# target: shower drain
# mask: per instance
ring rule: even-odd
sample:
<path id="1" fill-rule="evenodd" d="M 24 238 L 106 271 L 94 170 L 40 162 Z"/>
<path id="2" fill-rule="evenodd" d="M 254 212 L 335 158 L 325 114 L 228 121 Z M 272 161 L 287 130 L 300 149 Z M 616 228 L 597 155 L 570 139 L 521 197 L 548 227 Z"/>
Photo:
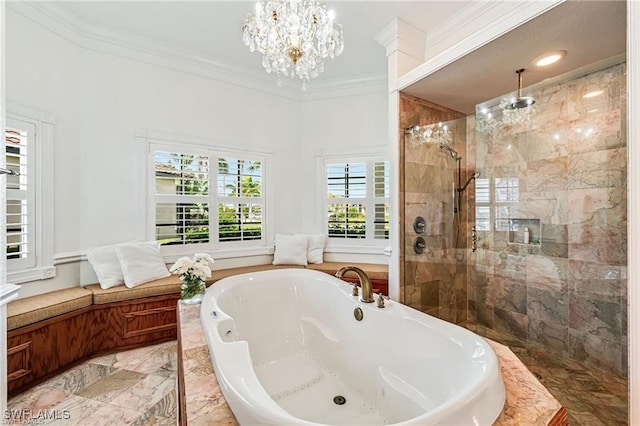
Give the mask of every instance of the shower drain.
<path id="1" fill-rule="evenodd" d="M 346 399 L 342 396 L 338 395 L 333 398 L 333 402 L 337 405 L 343 405 L 346 403 Z"/>

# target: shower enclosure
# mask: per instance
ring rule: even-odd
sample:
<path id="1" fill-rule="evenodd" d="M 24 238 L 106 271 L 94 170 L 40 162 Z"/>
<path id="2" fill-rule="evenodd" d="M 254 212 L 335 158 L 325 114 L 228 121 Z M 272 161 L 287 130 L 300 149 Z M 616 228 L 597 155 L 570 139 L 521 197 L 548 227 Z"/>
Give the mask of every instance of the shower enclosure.
<path id="1" fill-rule="evenodd" d="M 476 113 L 469 116 L 403 93 L 400 97 L 400 213 L 405 227 L 401 235 L 400 278 L 403 303 L 497 340 L 516 338 L 543 348 L 548 352 L 610 370 L 623 376 L 627 374 L 627 220 L 626 59 L 613 57 L 609 61 L 575 71 L 526 89 L 536 103 L 533 109 L 511 115 L 499 107 L 501 97 L 477 106 Z"/>
<path id="2" fill-rule="evenodd" d="M 405 159 L 401 163 L 401 215 L 404 219 L 404 232 L 401 236 L 401 244 L 404 249 L 401 260 L 400 274 L 404 287 L 401 295 L 406 304 L 424 312 L 457 324 L 467 321 L 467 268 L 467 247 L 469 242 L 468 209 L 469 186 L 475 171 L 469 169 L 467 146 L 467 118 L 459 113 L 405 94 L 401 94 L 401 156 Z"/>

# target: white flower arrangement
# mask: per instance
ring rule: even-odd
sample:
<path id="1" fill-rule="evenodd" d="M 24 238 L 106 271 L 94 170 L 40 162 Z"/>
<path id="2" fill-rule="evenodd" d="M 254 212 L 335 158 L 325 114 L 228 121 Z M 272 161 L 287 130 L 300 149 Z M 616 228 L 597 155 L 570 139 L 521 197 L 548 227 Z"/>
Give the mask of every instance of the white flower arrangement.
<path id="1" fill-rule="evenodd" d="M 171 273 L 180 275 L 180 280 L 182 281 L 181 294 L 181 299 L 189 299 L 202 292 L 206 289 L 204 282 L 206 278 L 211 277 L 212 271 L 211 266 L 215 262 L 210 255 L 205 253 L 194 254 L 193 258 L 185 257 L 179 258 L 170 269 Z"/>

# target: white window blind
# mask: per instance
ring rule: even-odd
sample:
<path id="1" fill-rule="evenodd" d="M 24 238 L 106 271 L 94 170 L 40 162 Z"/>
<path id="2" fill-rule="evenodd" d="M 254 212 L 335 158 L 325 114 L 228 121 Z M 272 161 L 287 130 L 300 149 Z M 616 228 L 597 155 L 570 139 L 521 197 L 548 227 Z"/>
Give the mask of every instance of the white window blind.
<path id="1" fill-rule="evenodd" d="M 495 178 L 495 222 L 496 230 L 501 231 L 508 231 L 510 228 L 510 218 L 513 218 L 512 208 L 519 201 L 519 179 L 516 177 Z"/>
<path id="2" fill-rule="evenodd" d="M 162 246 L 191 246 L 195 244 L 203 244 L 202 249 L 211 249 L 221 245 L 238 244 L 245 246 L 254 243 L 264 244 L 264 205 L 263 198 L 264 159 L 247 156 L 231 155 L 213 150 L 208 150 L 188 152 L 184 147 L 176 147 L 170 150 L 168 146 L 152 145 L 155 193 L 155 237 Z"/>
<path id="3" fill-rule="evenodd" d="M 496 231 L 506 231 L 510 229 L 510 220 L 513 215 L 512 207 L 517 204 L 519 197 L 519 179 L 516 177 L 503 177 L 492 180 L 487 178 L 476 179 L 475 183 L 476 199 L 476 229 L 480 231 L 487 231 L 491 230 L 492 222 Z"/>
<path id="4" fill-rule="evenodd" d="M 6 175 L 6 255 L 8 267 L 12 269 L 23 269 L 35 266 L 35 182 L 33 178 L 35 170 L 35 124 L 13 119 L 8 119 L 5 134 L 5 150 L 6 168 L 15 172 L 19 175 Z"/>
<path id="5" fill-rule="evenodd" d="M 326 160 L 325 164 L 326 188 L 326 208 L 327 220 L 326 227 L 329 238 L 338 239 L 365 240 L 384 240 L 389 238 L 389 162 L 369 159 L 348 162 Z"/>
<path id="6" fill-rule="evenodd" d="M 209 159 L 205 156 L 158 150 L 154 155 L 156 198 L 156 240 L 162 245 L 178 245 L 208 243 L 210 226 L 209 209 L 210 205 L 209 194 Z"/>
<path id="7" fill-rule="evenodd" d="M 229 157 L 220 157 L 218 161 L 218 189 L 219 241 L 236 241 L 259 240 L 263 237 L 263 223 L 262 219 L 263 201 L 262 162 Z"/>
<path id="8" fill-rule="evenodd" d="M 374 195 L 373 193 L 374 203 L 374 239 L 389 239 L 389 176 L 390 174 L 388 161 L 380 161 L 374 162 L 373 167 Z"/>
<path id="9" fill-rule="evenodd" d="M 475 181 L 476 211 L 475 215 L 476 223 L 476 229 L 479 231 L 487 231 L 491 230 L 491 217 L 490 210 L 491 212 L 490 204 L 491 200 L 490 185 L 490 179 L 486 178 L 477 178 Z"/>

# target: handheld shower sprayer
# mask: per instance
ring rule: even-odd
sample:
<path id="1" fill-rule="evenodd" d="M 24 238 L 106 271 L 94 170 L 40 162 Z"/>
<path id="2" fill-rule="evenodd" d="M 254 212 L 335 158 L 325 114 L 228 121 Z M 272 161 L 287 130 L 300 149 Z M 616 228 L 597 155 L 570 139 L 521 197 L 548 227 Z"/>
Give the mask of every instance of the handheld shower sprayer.
<path id="1" fill-rule="evenodd" d="M 469 177 L 465 184 L 461 187 L 460 187 L 456 190 L 461 193 L 462 192 L 466 189 L 471 182 L 471 181 L 476 179 L 480 176 L 480 172 L 476 172 L 470 177 Z"/>

